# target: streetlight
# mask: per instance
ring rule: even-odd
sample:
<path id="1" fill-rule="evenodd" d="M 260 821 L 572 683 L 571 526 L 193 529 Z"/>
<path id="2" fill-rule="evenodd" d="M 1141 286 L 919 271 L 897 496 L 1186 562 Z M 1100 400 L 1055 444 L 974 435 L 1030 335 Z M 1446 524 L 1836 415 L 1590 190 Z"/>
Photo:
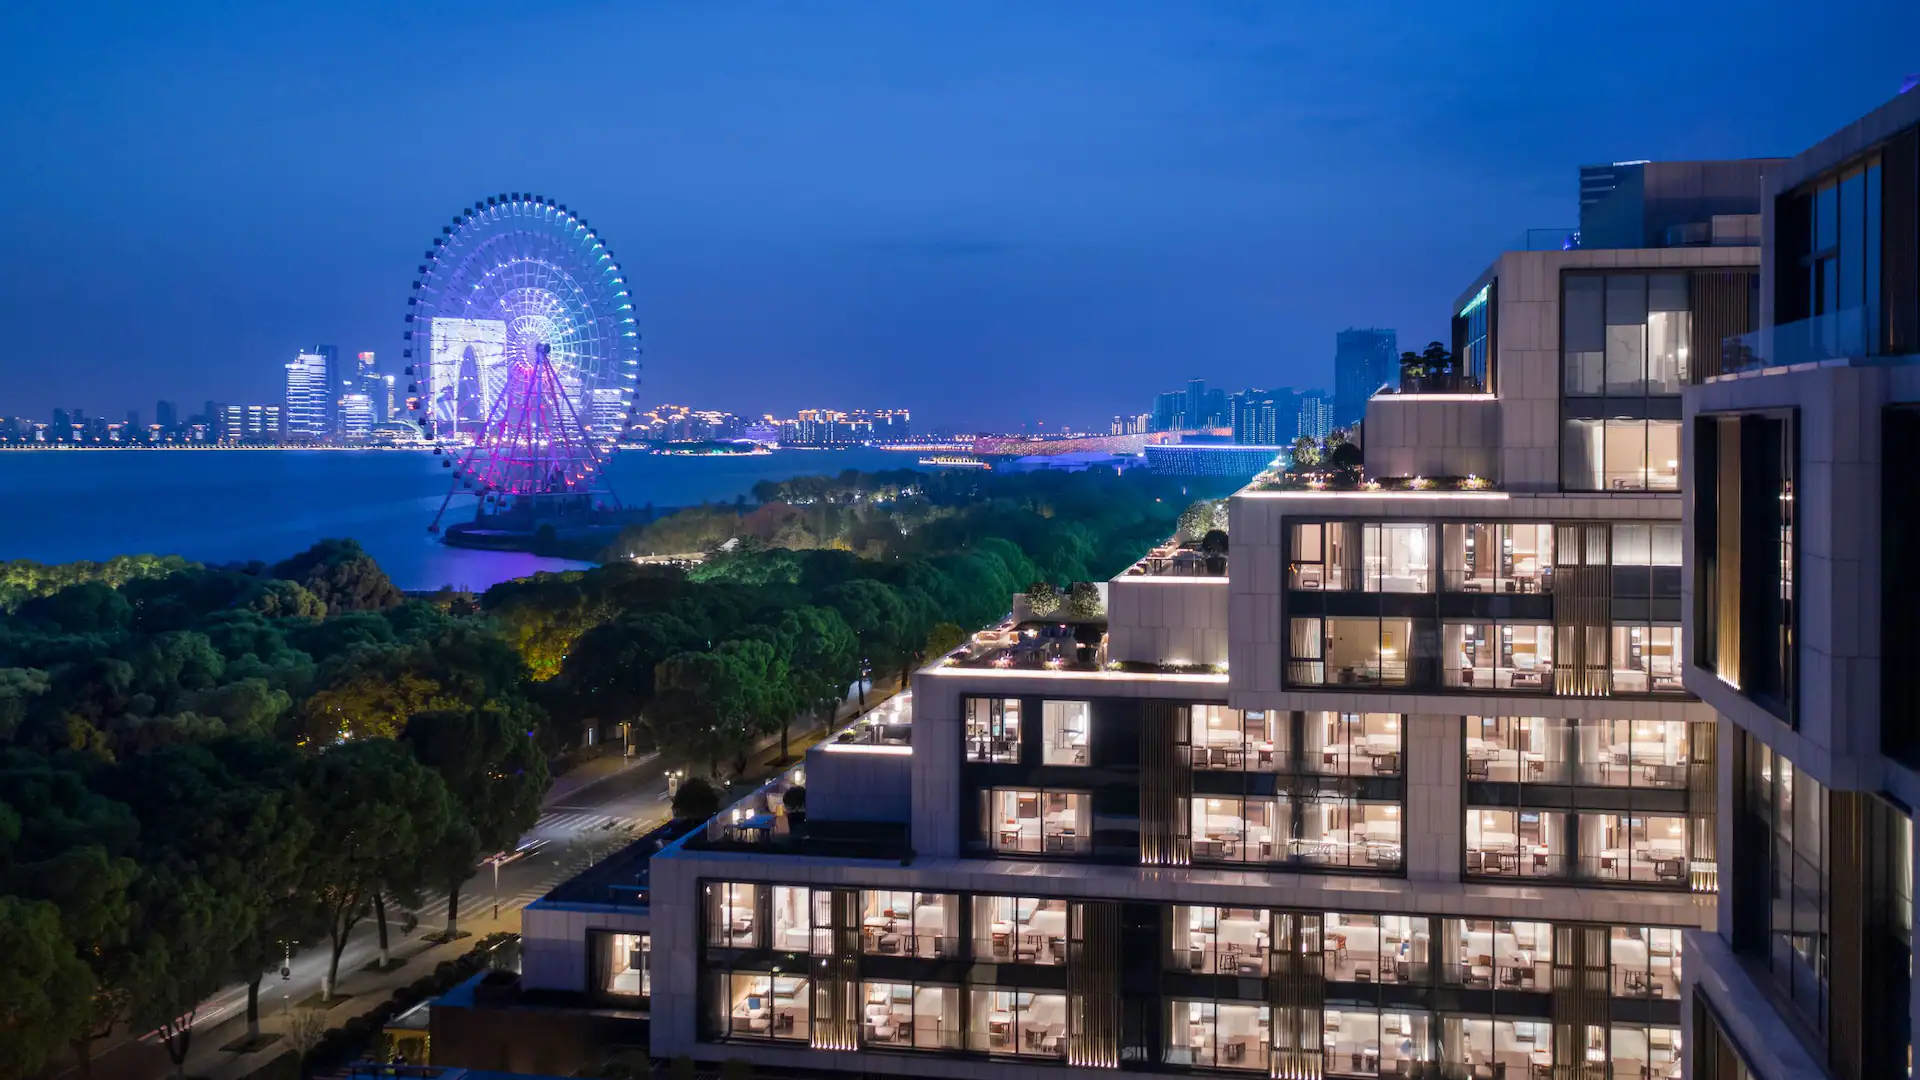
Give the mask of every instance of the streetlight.
<path id="1" fill-rule="evenodd" d="M 499 919 L 499 874 L 501 857 L 497 852 L 491 860 L 493 868 L 494 918 Z"/>

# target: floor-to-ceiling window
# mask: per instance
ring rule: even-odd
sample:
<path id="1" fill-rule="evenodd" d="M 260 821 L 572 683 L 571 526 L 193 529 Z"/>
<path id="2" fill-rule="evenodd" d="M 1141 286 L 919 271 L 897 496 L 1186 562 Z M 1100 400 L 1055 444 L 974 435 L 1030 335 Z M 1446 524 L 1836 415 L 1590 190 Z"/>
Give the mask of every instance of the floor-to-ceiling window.
<path id="1" fill-rule="evenodd" d="M 1782 197 L 1776 221 L 1776 316 L 1774 360 L 1780 362 L 1874 354 L 1881 346 L 1883 201 L 1881 153 L 1876 152 L 1836 169 Z"/>
<path id="2" fill-rule="evenodd" d="M 1689 280 L 1685 273 L 1568 272 L 1562 276 L 1562 366 L 1564 418 L 1561 435 L 1563 489 L 1584 491 L 1677 490 L 1679 479 L 1679 392 L 1689 379 L 1691 328 Z"/>
<path id="3" fill-rule="evenodd" d="M 1758 878 L 1768 891 L 1763 963 L 1778 993 L 1816 1032 L 1827 1032 L 1828 978 L 1831 889 L 1826 838 L 1828 793 L 1824 786 L 1797 770 L 1792 762 L 1749 736 L 1746 756 L 1747 774 L 1743 811 L 1756 828 L 1751 834 L 1764 841 L 1745 855 L 1761 858 L 1763 869 Z"/>
<path id="4" fill-rule="evenodd" d="M 1797 417 L 1790 412 L 1696 416 L 1693 432 L 1696 469 L 1700 479 L 1693 491 L 1695 540 L 1694 613 L 1700 639 L 1691 654 L 1693 662 L 1782 719 L 1793 723 L 1796 688 L 1795 523 L 1795 484 L 1797 468 Z"/>

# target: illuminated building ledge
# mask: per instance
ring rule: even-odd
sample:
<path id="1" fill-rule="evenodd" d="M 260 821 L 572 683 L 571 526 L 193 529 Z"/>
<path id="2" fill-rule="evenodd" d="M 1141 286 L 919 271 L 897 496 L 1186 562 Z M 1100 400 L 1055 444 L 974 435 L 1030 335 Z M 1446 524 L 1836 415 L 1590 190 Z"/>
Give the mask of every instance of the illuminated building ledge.
<path id="1" fill-rule="evenodd" d="M 996 678 L 1042 678 L 1052 680 L 1091 680 L 1165 682 L 1197 684 L 1226 685 L 1229 676 L 1224 673 L 1155 673 L 1147 672 L 1050 670 L 1044 669 L 947 666 L 932 666 L 920 670 L 917 674 L 932 676 L 974 676 Z"/>
<path id="2" fill-rule="evenodd" d="M 1235 498 L 1264 499 L 1372 499 L 1395 500 L 1459 500 L 1504 501 L 1511 498 L 1511 494 L 1503 491 L 1462 491 L 1360 490 L 1291 490 L 1267 491 L 1245 489 L 1235 494 Z"/>
<path id="3" fill-rule="evenodd" d="M 1226 574 L 1216 575 L 1190 574 L 1186 575 L 1172 574 L 1130 574 L 1124 572 L 1110 580 L 1110 583 L 1121 584 L 1147 583 L 1152 584 L 1215 584 L 1224 586 L 1230 581 Z"/>
<path id="4" fill-rule="evenodd" d="M 861 743 L 837 743 L 830 742 L 817 745 L 814 749 L 822 752 L 877 755 L 886 756 L 911 756 L 911 747 L 906 745 Z"/>
<path id="5" fill-rule="evenodd" d="M 1368 400 L 1382 402 L 1490 402 L 1498 400 L 1497 395 L 1490 393 L 1378 393 Z"/>
<path id="6" fill-rule="evenodd" d="M 1712 918 L 1712 908 L 1701 906 L 1698 895 L 1679 891 L 1581 887 L 1579 882 L 1411 881 L 1407 878 L 1235 867 L 1226 865 L 1152 866 L 977 856 L 860 859 L 856 857 L 783 854 L 776 849 L 752 851 L 701 849 L 676 841 L 653 858 L 676 860 L 675 872 L 696 878 L 729 877 L 733 880 L 799 884 L 831 883 L 873 889 L 1033 894 L 1092 900 L 1124 899 L 1146 903 L 1281 906 L 1315 910 L 1421 914 L 1448 917 L 1555 919 L 1692 928 Z M 1541 916 L 1543 903 L 1557 903 L 1553 916 Z"/>
<path id="7" fill-rule="evenodd" d="M 1385 712 L 1407 714 L 1504 716 L 1511 715 L 1544 716 L 1562 719 L 1647 721 L 1711 719 L 1711 712 L 1691 694 L 1578 697 L 1543 694 L 1476 694 L 1468 690 L 1411 690 L 1404 688 L 1341 685 L 1320 687 L 1302 686 L 1236 691 L 1232 698 L 1235 707 L 1334 712 Z"/>

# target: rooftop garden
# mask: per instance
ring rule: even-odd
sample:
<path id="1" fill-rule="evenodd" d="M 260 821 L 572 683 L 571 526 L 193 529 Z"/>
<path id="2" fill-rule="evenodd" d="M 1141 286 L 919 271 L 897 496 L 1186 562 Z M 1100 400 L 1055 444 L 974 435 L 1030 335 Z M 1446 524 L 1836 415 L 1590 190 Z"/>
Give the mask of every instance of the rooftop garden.
<path id="1" fill-rule="evenodd" d="M 1253 478 L 1246 491 L 1360 492 L 1489 491 L 1495 487 L 1489 479 L 1473 475 L 1451 476 L 1376 477 L 1366 475 L 1360 444 L 1351 440 L 1344 429 L 1335 429 L 1325 440 L 1317 440 L 1304 436 L 1297 440 L 1286 460 Z"/>
<path id="2" fill-rule="evenodd" d="M 1182 512 L 1177 533 L 1165 542 L 1156 546 L 1123 573 L 1122 577 L 1151 576 L 1226 577 L 1228 567 L 1228 508 L 1226 499 L 1197 501 Z"/>

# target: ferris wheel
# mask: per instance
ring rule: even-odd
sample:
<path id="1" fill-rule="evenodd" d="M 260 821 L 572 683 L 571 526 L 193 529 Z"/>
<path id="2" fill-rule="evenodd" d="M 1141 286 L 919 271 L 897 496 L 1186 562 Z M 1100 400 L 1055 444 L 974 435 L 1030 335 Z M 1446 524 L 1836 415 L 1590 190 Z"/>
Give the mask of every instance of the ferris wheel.
<path id="1" fill-rule="evenodd" d="M 639 367 L 639 338 L 632 297 L 623 273 L 604 240 L 581 216 L 543 196 L 515 193 L 487 198 L 460 212 L 433 242 L 412 288 L 405 337 L 409 405 L 421 430 L 452 472 L 452 485 L 432 528 L 435 532 L 458 496 L 473 495 L 483 516 L 569 496 L 572 504 L 617 504 L 601 473 L 601 461 L 630 423 Z"/>

